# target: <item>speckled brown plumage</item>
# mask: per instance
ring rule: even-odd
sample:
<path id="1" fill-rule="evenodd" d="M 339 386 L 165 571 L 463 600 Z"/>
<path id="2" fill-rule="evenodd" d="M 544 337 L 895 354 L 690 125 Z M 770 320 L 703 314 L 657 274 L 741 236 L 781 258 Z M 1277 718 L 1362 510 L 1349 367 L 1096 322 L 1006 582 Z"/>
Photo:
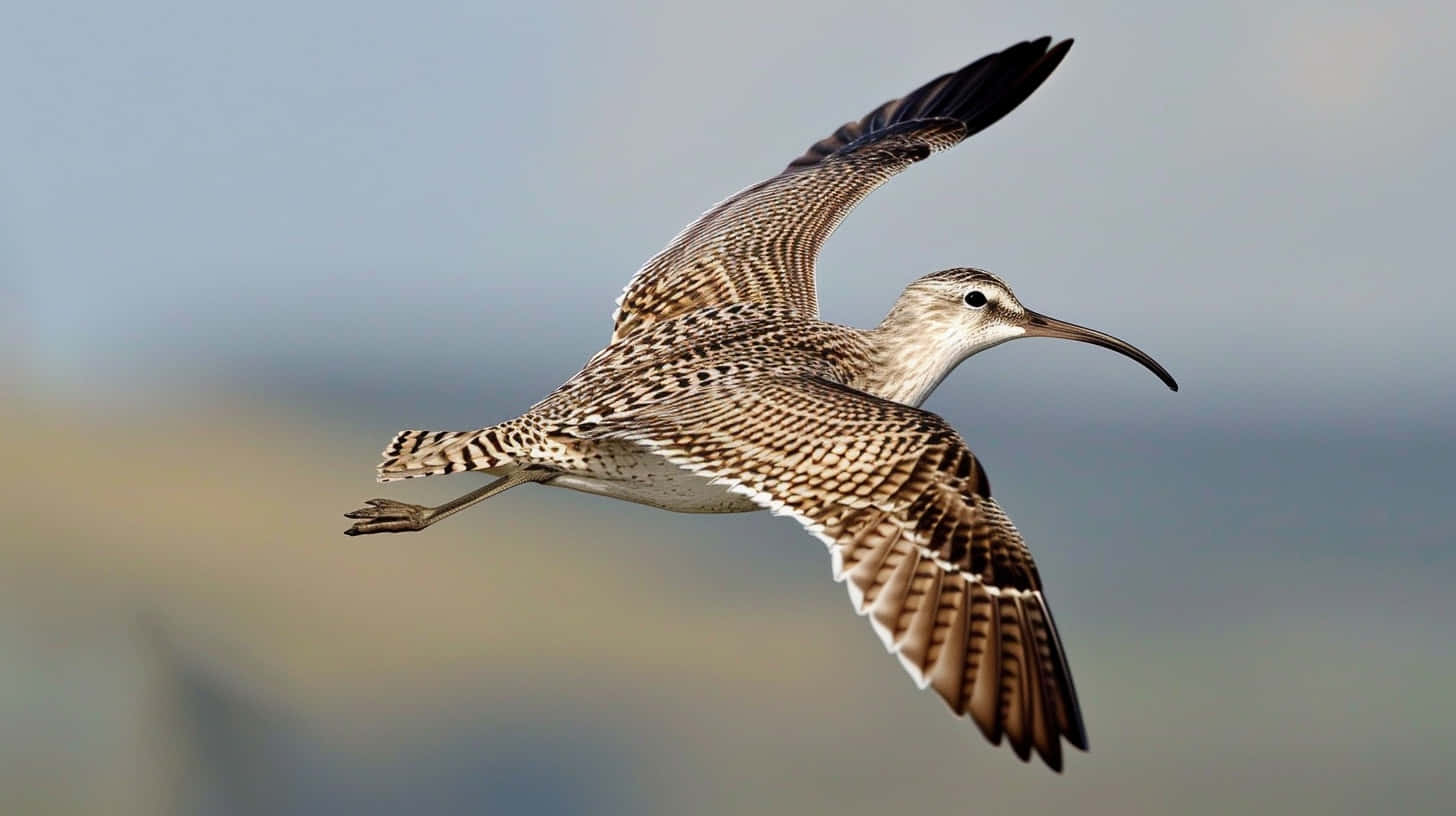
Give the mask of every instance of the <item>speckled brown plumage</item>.
<path id="1" fill-rule="evenodd" d="M 822 242 L 853 205 L 899 170 L 992 124 L 1022 102 L 1058 65 L 1071 44 L 1042 39 L 1013 46 L 936 80 L 842 127 L 790 164 L 783 172 L 724 201 L 690 226 L 636 275 L 620 301 L 611 342 L 561 387 L 518 418 L 476 431 L 403 431 L 390 443 L 378 471 L 381 481 L 480 470 L 501 477 L 501 489 L 531 480 L 687 512 L 730 512 L 764 508 L 792 517 L 830 547 L 835 578 L 846 583 L 854 604 L 921 687 L 930 686 L 958 714 L 968 715 L 994 744 L 1005 738 L 1023 760 L 1035 751 L 1053 769 L 1062 767 L 1062 740 L 1085 750 L 1087 739 L 1070 673 L 1034 563 L 1020 535 L 993 498 L 985 472 L 959 436 L 940 418 L 916 407 L 951 369 L 969 354 L 1023 334 L 1037 315 L 1024 309 L 1000 280 L 980 270 L 959 268 L 928 275 L 911 285 L 879 328 L 863 330 L 820 321 L 814 290 L 814 259 Z M 432 510 L 380 499 L 356 513 L 356 533 L 422 530 Z M 478 500 L 463 496 L 448 512 Z"/>
<path id="2" fill-rule="evenodd" d="M 1020 757 L 1027 758 L 1033 746 L 1053 768 L 1061 765 L 1060 737 L 1085 750 L 1086 737 L 1069 670 L 1031 556 L 1016 529 L 994 501 L 984 471 L 956 433 L 934 414 L 874 396 L 827 378 L 830 369 L 806 358 L 799 367 L 779 364 L 741 372 L 676 398 L 604 417 L 587 430 L 566 425 L 559 432 L 588 438 L 628 440 L 781 514 L 792 516 L 832 548 L 835 580 L 847 581 L 857 612 L 869 615 L 878 633 L 920 685 L 931 684 L 957 714 L 969 713 L 993 743 L 1005 734 Z"/>
<path id="3" fill-rule="evenodd" d="M 1036 90 L 1059 64 L 1071 45 L 1070 39 L 1053 46 L 1049 37 L 1031 42 L 1023 42 L 930 81 L 904 97 L 886 102 L 860 119 L 848 123 L 813 146 L 778 175 L 750 187 L 716 205 L 688 227 L 637 273 L 620 298 L 612 339 L 616 341 L 650 323 L 667 319 L 701 307 L 749 301 L 817 315 L 813 262 L 823 242 L 854 206 L 885 181 L 933 152 L 951 147 L 1002 118 Z"/>
<path id="4" fill-rule="evenodd" d="M 932 686 L 957 714 L 969 714 L 993 743 L 1005 736 L 1023 759 L 1034 747 L 1053 768 L 1061 764 L 1060 738 L 1085 749 L 1086 737 L 1070 675 L 1029 551 L 992 497 L 985 473 L 958 435 L 937 415 L 875 395 L 888 347 L 881 333 L 830 324 L 791 311 L 735 303 L 657 322 L 601 351 L 582 371 L 521 417 L 491 428 L 465 433 L 404 432 L 390 445 L 380 472 L 385 480 L 530 462 L 560 470 L 570 486 L 639 501 L 670 509 L 713 512 L 766 508 L 791 516 L 831 546 L 836 580 L 846 581 L 855 605 L 919 684 Z M 995 279 L 978 270 L 952 270 L 933 278 L 959 287 Z M 675 469 L 652 472 L 637 460 L 660 456 Z M 697 486 L 709 487 L 722 500 L 702 505 Z M 421 437 L 421 449 L 406 452 Z"/>

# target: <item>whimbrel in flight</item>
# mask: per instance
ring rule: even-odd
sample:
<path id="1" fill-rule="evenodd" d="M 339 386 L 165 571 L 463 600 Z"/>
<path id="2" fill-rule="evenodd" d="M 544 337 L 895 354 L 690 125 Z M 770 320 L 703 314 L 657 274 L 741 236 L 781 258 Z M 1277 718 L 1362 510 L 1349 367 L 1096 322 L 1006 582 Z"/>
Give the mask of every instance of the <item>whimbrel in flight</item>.
<path id="1" fill-rule="evenodd" d="M 610 343 L 556 391 L 516 418 L 475 431 L 402 431 L 391 441 L 377 470 L 380 482 L 477 470 L 499 478 L 437 508 L 377 498 L 346 516 L 358 520 L 348 534 L 417 531 L 517 485 L 533 481 L 684 512 L 721 513 L 767 509 L 793 518 L 829 546 L 835 579 L 846 583 L 853 603 L 921 687 L 931 686 L 958 715 L 969 715 L 993 744 L 1005 737 L 1021 760 L 1036 751 L 1053 770 L 1062 768 L 1061 740 L 1086 751 L 1088 741 L 1068 665 L 1031 555 L 1017 530 L 993 498 L 981 465 L 946 421 L 917 407 L 955 366 L 972 354 L 1018 337 L 1056 337 L 1097 344 L 1132 357 L 1176 390 L 1173 378 L 1151 357 L 1113 336 L 1041 315 L 1023 306 L 1002 280 L 980 269 L 954 267 L 911 282 L 879 327 L 863 330 L 821 321 L 814 279 L 816 252 L 837 224 L 864 196 L 903 169 L 988 127 L 1024 101 L 1056 68 L 1072 44 L 1045 39 L 1017 44 L 936 79 L 836 130 L 773 177 L 731 196 L 690 225 L 636 274 L 620 298 Z"/>

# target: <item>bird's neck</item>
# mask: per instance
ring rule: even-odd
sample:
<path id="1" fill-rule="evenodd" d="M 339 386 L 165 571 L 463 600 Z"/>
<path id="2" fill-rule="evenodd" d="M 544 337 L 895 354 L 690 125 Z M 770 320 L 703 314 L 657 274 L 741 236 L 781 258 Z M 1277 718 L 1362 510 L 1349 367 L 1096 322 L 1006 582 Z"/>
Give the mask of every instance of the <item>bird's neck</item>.
<path id="1" fill-rule="evenodd" d="M 898 309 L 891 312 L 877 328 L 864 332 L 872 351 L 859 388 L 881 397 L 912 406 L 919 406 L 958 364 L 977 349 L 968 347 L 964 334 L 954 325 L 933 319 L 908 315 Z"/>

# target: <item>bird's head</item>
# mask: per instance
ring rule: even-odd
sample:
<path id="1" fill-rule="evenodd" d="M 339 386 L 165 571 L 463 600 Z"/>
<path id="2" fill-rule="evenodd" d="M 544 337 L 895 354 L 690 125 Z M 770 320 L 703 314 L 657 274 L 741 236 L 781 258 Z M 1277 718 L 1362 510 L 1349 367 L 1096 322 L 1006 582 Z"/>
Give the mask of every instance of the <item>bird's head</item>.
<path id="1" fill-rule="evenodd" d="M 910 284 L 898 300 L 885 325 L 922 338 L 932 336 L 955 349 L 955 356 L 961 359 L 1009 340 L 1024 337 L 1048 337 L 1080 341 L 1108 348 L 1133 359 L 1154 373 L 1172 390 L 1177 391 L 1177 383 L 1163 367 L 1148 355 L 1125 341 L 1098 331 L 1042 315 L 1023 306 L 1004 281 L 985 271 L 971 268 L 955 268 L 932 273 Z"/>

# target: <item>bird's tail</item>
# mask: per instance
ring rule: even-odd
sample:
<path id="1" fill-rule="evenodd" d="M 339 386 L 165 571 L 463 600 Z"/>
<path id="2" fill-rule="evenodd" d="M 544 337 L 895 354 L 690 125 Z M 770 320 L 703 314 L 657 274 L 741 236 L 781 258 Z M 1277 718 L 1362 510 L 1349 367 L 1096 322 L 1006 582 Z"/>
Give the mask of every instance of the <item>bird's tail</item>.
<path id="1" fill-rule="evenodd" d="M 521 431 L 513 421 L 482 429 L 463 431 L 403 430 L 396 435 L 382 453 L 385 458 L 377 467 L 378 482 L 385 482 L 466 471 L 490 471 L 517 463 L 516 451 L 521 448 Z"/>

